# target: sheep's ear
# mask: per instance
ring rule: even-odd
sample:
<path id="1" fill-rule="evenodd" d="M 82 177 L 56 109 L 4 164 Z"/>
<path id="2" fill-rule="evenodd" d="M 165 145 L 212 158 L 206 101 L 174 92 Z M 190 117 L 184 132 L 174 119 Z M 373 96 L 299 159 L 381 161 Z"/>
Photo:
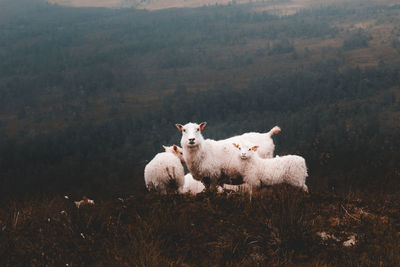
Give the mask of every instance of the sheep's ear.
<path id="1" fill-rule="evenodd" d="M 181 124 L 175 124 L 175 126 L 179 129 L 177 130 L 182 131 L 183 127 Z"/>
<path id="2" fill-rule="evenodd" d="M 177 152 L 178 151 L 178 147 L 175 145 L 173 145 L 173 150 Z"/>
<path id="3" fill-rule="evenodd" d="M 163 144 L 163 148 L 165 149 L 166 152 L 168 148 L 168 147 L 164 145 Z"/>
<path id="4" fill-rule="evenodd" d="M 200 125 L 200 130 L 204 130 L 205 126 L 206 126 L 207 122 L 202 122 Z"/>
<path id="5" fill-rule="evenodd" d="M 260 146 L 253 146 L 251 149 L 255 152 L 256 152 L 259 147 Z"/>
<path id="6" fill-rule="evenodd" d="M 235 146 L 237 148 L 239 148 L 239 145 L 235 143 L 232 143 L 234 147 Z"/>

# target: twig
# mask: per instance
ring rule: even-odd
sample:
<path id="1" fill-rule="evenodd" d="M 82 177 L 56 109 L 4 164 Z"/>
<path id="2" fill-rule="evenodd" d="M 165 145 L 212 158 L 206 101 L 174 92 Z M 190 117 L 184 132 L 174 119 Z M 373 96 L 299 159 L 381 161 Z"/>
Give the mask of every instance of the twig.
<path id="1" fill-rule="evenodd" d="M 360 222 L 361 220 L 350 214 L 343 205 L 342 203 L 341 206 L 346 213 L 347 215 L 356 220 Z"/>
<path id="2" fill-rule="evenodd" d="M 13 227 L 15 230 L 18 222 L 19 214 L 19 210 L 15 216 L 14 214 L 14 218 Z"/>

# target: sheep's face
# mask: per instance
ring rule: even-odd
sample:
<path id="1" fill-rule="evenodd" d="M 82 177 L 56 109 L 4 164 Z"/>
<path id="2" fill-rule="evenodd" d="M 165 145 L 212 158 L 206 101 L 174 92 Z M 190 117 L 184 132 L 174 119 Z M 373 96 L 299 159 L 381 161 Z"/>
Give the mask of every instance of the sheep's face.
<path id="1" fill-rule="evenodd" d="M 165 148 L 165 152 L 167 152 L 172 153 L 180 159 L 182 163 L 185 163 L 183 156 L 183 152 L 182 148 L 179 147 L 175 145 L 171 146 L 163 146 L 164 150 Z"/>
<path id="2" fill-rule="evenodd" d="M 194 123 L 187 123 L 187 124 L 183 126 L 180 124 L 176 124 L 177 129 L 182 132 L 181 146 L 185 148 L 197 148 L 204 140 L 202 135 L 201 132 L 205 128 L 206 124 L 206 122 L 204 122 L 200 124 L 201 125 Z"/>
<path id="3" fill-rule="evenodd" d="M 258 147 L 259 146 L 253 146 L 246 144 L 237 144 L 233 143 L 233 147 L 234 145 L 239 151 L 239 155 L 242 160 L 246 160 L 249 159 L 255 155 L 253 154 L 257 151 Z"/>

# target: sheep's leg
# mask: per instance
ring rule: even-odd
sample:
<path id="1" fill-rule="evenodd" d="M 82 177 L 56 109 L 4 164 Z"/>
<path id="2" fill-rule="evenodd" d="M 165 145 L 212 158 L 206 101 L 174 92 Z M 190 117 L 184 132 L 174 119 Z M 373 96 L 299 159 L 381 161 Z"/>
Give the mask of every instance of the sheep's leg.
<path id="1" fill-rule="evenodd" d="M 252 194 L 253 188 L 252 186 L 246 183 L 245 183 L 238 185 L 224 184 L 223 187 L 224 190 L 230 190 L 236 192 L 247 192 L 251 194 Z"/>
<path id="2" fill-rule="evenodd" d="M 219 185 L 228 184 L 232 184 L 232 177 L 229 177 L 228 174 L 227 176 L 223 170 L 222 169 L 220 177 L 218 179 L 218 183 Z"/>
<path id="3" fill-rule="evenodd" d="M 210 189 L 211 185 L 211 179 L 208 177 L 203 177 L 202 182 L 205 186 L 206 190 Z"/>
<path id="4" fill-rule="evenodd" d="M 301 188 L 303 190 L 308 193 L 308 188 L 306 184 L 298 181 L 291 181 L 293 180 L 285 182 L 293 186 Z"/>
<path id="5" fill-rule="evenodd" d="M 172 174 L 171 174 L 169 169 L 167 166 L 166 170 L 168 174 L 169 178 L 169 180 L 167 184 L 168 189 L 174 192 L 178 189 L 178 186 L 176 180 L 175 167 L 172 167 Z"/>
<path id="6" fill-rule="evenodd" d="M 227 184 L 223 184 L 223 189 L 225 190 L 229 190 L 233 191 L 238 192 L 240 189 L 239 185 L 233 185 Z"/>

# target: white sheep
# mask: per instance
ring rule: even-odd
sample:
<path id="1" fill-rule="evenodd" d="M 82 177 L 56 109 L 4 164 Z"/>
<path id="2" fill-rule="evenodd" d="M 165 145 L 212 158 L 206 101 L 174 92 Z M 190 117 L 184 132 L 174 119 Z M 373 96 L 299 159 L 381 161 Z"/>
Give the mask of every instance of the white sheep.
<path id="1" fill-rule="evenodd" d="M 175 145 L 169 146 L 170 147 L 162 145 L 166 153 L 167 152 L 174 154 L 177 158 L 178 157 L 182 164 L 185 163 L 183 155 L 183 149 Z"/>
<path id="2" fill-rule="evenodd" d="M 279 157 L 263 159 L 259 157 L 255 152 L 259 147 L 250 145 L 244 142 L 240 144 L 233 144 L 238 150 L 237 157 L 241 159 L 242 166 L 241 167 L 240 172 L 243 178 L 244 183 L 248 185 L 252 188 L 256 188 L 261 186 L 261 184 L 268 185 L 286 183 L 301 188 L 308 193 L 308 188 L 305 183 L 308 175 L 305 160 L 304 158 L 296 155 L 290 155 Z"/>
<path id="3" fill-rule="evenodd" d="M 275 127 L 268 133 L 264 134 L 254 133 L 250 133 L 240 136 L 236 136 L 228 139 L 217 141 L 210 139 L 204 140 L 201 131 L 206 127 L 206 122 L 199 124 L 193 123 L 187 123 L 186 125 L 176 124 L 177 129 L 182 132 L 181 145 L 183 149 L 185 162 L 190 172 L 195 180 L 202 181 L 206 178 L 210 179 L 210 181 L 217 181 L 222 178 L 235 179 L 240 178 L 240 174 L 238 168 L 241 166 L 238 158 L 234 156 L 235 152 L 231 144 L 235 140 L 237 141 L 247 137 L 250 141 L 255 139 L 260 140 L 264 138 L 270 140 L 265 142 L 265 150 L 273 150 L 270 152 L 262 152 L 266 155 L 273 155 L 274 146 L 271 137 L 275 133 L 280 131 L 279 127 Z"/>
<path id="4" fill-rule="evenodd" d="M 273 141 L 271 137 L 275 134 L 281 132 L 281 128 L 277 126 L 274 126 L 270 131 L 266 133 L 262 133 L 252 132 L 246 133 L 223 140 L 221 141 L 225 141 L 231 143 L 239 143 L 243 141 L 248 142 L 252 144 L 256 144 L 260 147 L 257 150 L 257 154 L 262 158 L 272 158 L 274 155 L 275 146 Z"/>
<path id="5" fill-rule="evenodd" d="M 183 188 L 181 191 L 181 193 L 189 193 L 195 195 L 203 191 L 205 187 L 200 181 L 194 180 L 192 175 L 190 174 L 192 173 L 189 173 L 184 176 L 184 183 Z"/>
<path id="6" fill-rule="evenodd" d="M 183 159 L 183 154 L 182 149 L 175 145 L 170 147 L 164 146 L 165 152 L 159 153 L 145 166 L 144 173 L 145 185 L 148 190 L 155 190 L 163 194 L 167 194 L 167 189 L 171 182 L 175 182 L 177 187 L 178 187 L 178 191 L 181 191 L 184 184 L 184 169 L 182 165 Z"/>

